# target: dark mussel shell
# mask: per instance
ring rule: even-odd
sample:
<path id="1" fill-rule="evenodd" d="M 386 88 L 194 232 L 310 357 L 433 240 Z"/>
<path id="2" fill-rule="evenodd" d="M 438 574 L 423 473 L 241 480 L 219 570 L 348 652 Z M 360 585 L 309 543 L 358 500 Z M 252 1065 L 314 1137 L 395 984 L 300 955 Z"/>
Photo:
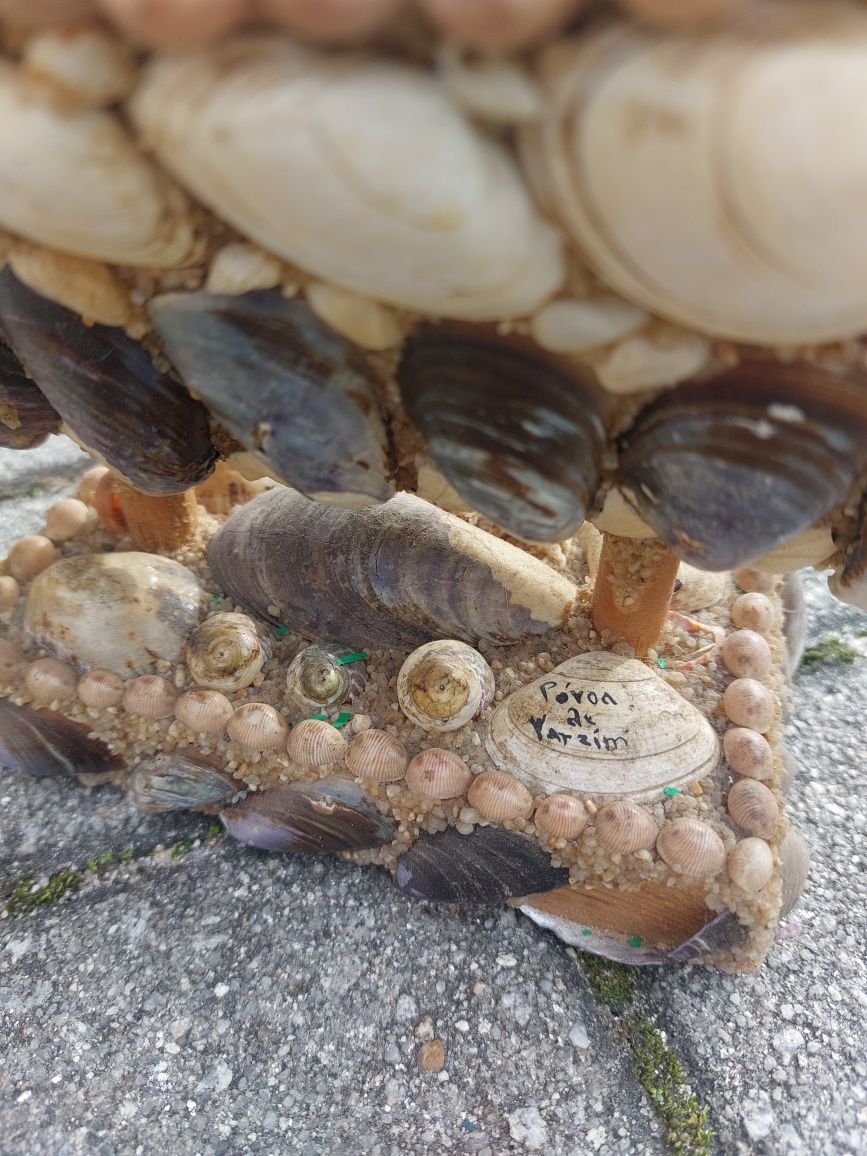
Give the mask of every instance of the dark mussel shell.
<path id="1" fill-rule="evenodd" d="M 527 341 L 460 326 L 429 326 L 416 331 L 407 342 L 397 375 L 406 411 L 419 430 L 436 465 L 466 503 L 509 532 L 530 542 L 554 542 L 570 537 L 579 528 L 599 486 L 608 401 L 591 373 L 552 356 L 547 357 Z"/>
<path id="2" fill-rule="evenodd" d="M 0 765 L 37 777 L 60 775 L 102 775 L 120 770 L 123 764 L 102 741 L 91 737 L 87 726 L 74 722 L 55 712 L 19 706 L 5 700 L 0 700 Z"/>
<path id="3" fill-rule="evenodd" d="M 414 496 L 401 493 L 384 504 L 359 510 L 344 510 L 312 502 L 290 489 L 276 488 L 235 511 L 209 544 L 208 561 L 215 580 L 237 605 L 313 639 L 340 638 L 347 646 L 416 646 L 435 638 L 451 638 L 475 643 L 481 638 L 504 643 L 543 633 L 565 622 L 575 596 L 574 586 L 537 559 Z"/>
<path id="4" fill-rule="evenodd" d="M 395 832 L 394 820 L 379 812 L 373 799 L 351 779 L 327 778 L 311 783 L 279 786 L 267 791 L 254 793 L 219 814 L 228 833 L 240 841 L 262 850 L 313 854 L 374 848 L 391 842 Z"/>
<path id="5" fill-rule="evenodd" d="M 370 369 L 361 351 L 325 325 L 302 300 L 288 300 L 278 291 L 260 291 L 237 296 L 214 295 L 203 291 L 163 295 L 152 302 L 148 310 L 167 354 L 183 380 L 234 438 L 268 463 L 275 476 L 311 497 L 327 499 L 329 494 L 349 495 L 356 505 L 386 500 L 393 491 L 388 483 L 387 440 Z"/>
<path id="6" fill-rule="evenodd" d="M 742 566 L 787 541 L 842 503 L 867 465 L 867 381 L 850 373 L 847 377 L 805 362 L 783 363 L 755 357 L 713 378 L 673 389 L 644 411 L 623 439 L 618 481 L 643 518 L 680 557 L 700 568 L 723 571 Z"/>
<path id="7" fill-rule="evenodd" d="M 508 898 L 552 890 L 568 883 L 568 871 L 553 867 L 548 854 L 533 840 L 499 827 L 478 827 L 469 835 L 462 835 L 454 827 L 432 835 L 423 833 L 397 861 L 396 882 L 401 891 L 414 899 L 475 905 L 502 905 Z"/>
<path id="8" fill-rule="evenodd" d="M 225 801 L 238 793 L 244 787 L 227 770 L 203 757 L 196 756 L 180 749 L 168 753 L 160 754 L 139 764 L 129 779 L 129 786 L 133 801 L 139 810 L 150 813 L 208 807 Z"/>
<path id="9" fill-rule="evenodd" d="M 40 445 L 47 436 L 60 430 L 61 418 L 38 388 L 25 374 L 21 364 L 10 349 L 0 342 L 0 445 L 4 448 L 25 449 Z"/>
<path id="10" fill-rule="evenodd" d="M 154 495 L 179 493 L 203 481 L 213 470 L 218 455 L 211 441 L 207 411 L 180 386 L 157 370 L 145 349 L 119 328 L 96 324 L 89 326 L 75 313 L 29 288 L 7 268 L 0 273 L 0 316 L 16 356 L 78 440 L 97 453 L 135 488 Z"/>

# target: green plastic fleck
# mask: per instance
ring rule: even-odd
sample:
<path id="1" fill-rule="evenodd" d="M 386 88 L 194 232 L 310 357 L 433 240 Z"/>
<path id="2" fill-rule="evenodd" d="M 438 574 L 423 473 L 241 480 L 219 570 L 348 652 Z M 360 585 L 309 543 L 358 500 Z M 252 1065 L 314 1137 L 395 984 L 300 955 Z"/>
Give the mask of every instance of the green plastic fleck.
<path id="1" fill-rule="evenodd" d="M 585 927 L 582 931 L 582 935 L 586 937 L 592 936 L 593 933 L 591 929 Z"/>
<path id="2" fill-rule="evenodd" d="M 340 729 L 347 724 L 352 716 L 350 712 L 341 712 L 333 724 L 336 729 Z"/>
<path id="3" fill-rule="evenodd" d="M 665 787 L 663 790 L 664 795 L 669 798 L 674 797 L 682 793 L 680 789 L 672 787 Z"/>
<path id="4" fill-rule="evenodd" d="M 665 659 L 659 658 L 661 659 L 657 659 L 657 663 L 658 667 L 662 669 L 666 669 L 667 663 Z"/>
<path id="5" fill-rule="evenodd" d="M 288 627 L 282 625 L 274 627 L 274 633 L 279 637 L 285 636 L 288 632 Z"/>
<path id="6" fill-rule="evenodd" d="M 348 655 L 340 657 L 334 659 L 335 665 L 341 666 L 365 660 L 370 657 L 367 651 L 359 651 Z"/>
<path id="7" fill-rule="evenodd" d="M 313 716 L 309 716 L 308 721 L 328 721 L 328 716 L 325 712 L 321 712 Z"/>
<path id="8" fill-rule="evenodd" d="M 643 940 L 640 936 L 635 936 L 627 939 L 627 945 L 631 948 L 635 949 L 640 948 L 643 944 Z"/>

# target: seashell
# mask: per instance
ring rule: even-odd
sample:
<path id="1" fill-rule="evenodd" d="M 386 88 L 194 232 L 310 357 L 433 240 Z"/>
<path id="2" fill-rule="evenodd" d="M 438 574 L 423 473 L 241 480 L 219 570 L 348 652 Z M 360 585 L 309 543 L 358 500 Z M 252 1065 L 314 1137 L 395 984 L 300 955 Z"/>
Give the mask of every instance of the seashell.
<path id="1" fill-rule="evenodd" d="M 729 22 L 723 34 L 695 34 L 688 41 L 690 72 L 683 74 L 684 37 L 645 33 L 628 23 L 603 29 L 549 55 L 549 115 L 530 134 L 532 158 L 544 166 L 544 178 L 557 210 L 587 261 L 608 286 L 652 311 L 694 330 L 747 343 L 790 346 L 855 338 L 867 328 L 867 290 L 856 272 L 867 253 L 858 209 L 865 176 L 862 155 L 839 145 L 857 134 L 867 56 L 867 18 L 855 5 L 761 5 L 754 18 Z M 791 144 L 807 124 L 817 145 L 808 162 Z M 640 141 L 635 142 L 636 109 L 643 110 Z"/>
<path id="2" fill-rule="evenodd" d="M 712 358 L 712 348 L 708 340 L 697 334 L 667 325 L 657 324 L 647 332 L 626 337 L 611 348 L 592 358 L 592 364 L 600 384 L 611 394 L 628 395 L 652 389 L 667 388 L 693 377 L 701 372 Z"/>
<path id="3" fill-rule="evenodd" d="M 806 602 L 803 584 L 798 573 L 789 573 L 783 577 L 780 593 L 783 615 L 782 629 L 785 648 L 783 668 L 787 679 L 791 680 L 801 661 L 806 645 L 808 623 Z"/>
<path id="4" fill-rule="evenodd" d="M 284 268 L 275 257 L 256 246 L 243 242 L 234 242 L 225 246 L 217 252 L 210 263 L 205 288 L 210 295 L 239 295 L 254 291 L 274 288 L 280 284 Z"/>
<path id="5" fill-rule="evenodd" d="M 101 110 L 62 113 L 30 92 L 25 76 L 6 62 L 0 72 L 0 225 L 13 233 L 50 248 L 119 265 L 149 268 L 174 268 L 196 260 L 198 244 L 187 199 L 144 156 L 115 115 Z"/>
<path id="6" fill-rule="evenodd" d="M 754 560 L 754 568 L 773 574 L 786 574 L 809 567 L 818 566 L 829 558 L 837 550 L 830 525 L 812 527 L 772 551 Z"/>
<path id="7" fill-rule="evenodd" d="M 21 364 L 9 348 L 0 342 L 0 447 L 14 449 L 25 449 L 41 445 L 49 435 L 60 431 L 61 419 L 38 388 L 25 374 Z"/>
<path id="8" fill-rule="evenodd" d="M 313 719 L 298 722 L 290 731 L 287 743 L 287 751 L 293 762 L 305 767 L 327 766 L 344 762 L 348 745 L 346 740 L 339 730 L 326 721 Z"/>
<path id="9" fill-rule="evenodd" d="M 129 713 L 155 719 L 167 718 L 173 715 L 178 692 L 174 686 L 166 680 L 156 675 L 143 675 L 132 679 L 125 684 L 122 700 L 123 706 Z"/>
<path id="10" fill-rule="evenodd" d="M 422 751 L 411 759 L 406 769 L 405 776 L 406 785 L 412 790 L 431 799 L 444 800 L 456 798 L 465 794 L 472 780 L 472 775 L 465 761 L 457 754 L 447 749 L 432 747 Z"/>
<path id="11" fill-rule="evenodd" d="M 416 492 L 418 496 L 450 512 L 462 512 L 466 510 L 467 504 L 436 467 L 426 452 L 416 454 L 414 462 L 416 469 Z"/>
<path id="12" fill-rule="evenodd" d="M 20 598 L 20 588 L 16 579 L 8 575 L 0 575 L 0 613 L 10 610 L 16 606 Z"/>
<path id="13" fill-rule="evenodd" d="M 22 646 L 15 642 L 0 638 L 0 682 L 12 682 L 23 676 L 28 665 L 26 654 Z"/>
<path id="14" fill-rule="evenodd" d="M 33 662 L 28 666 L 24 680 L 27 691 L 38 701 L 47 703 L 54 701 L 68 701 L 76 696 L 77 679 L 74 669 L 68 664 L 53 658 L 43 658 Z"/>
<path id="15" fill-rule="evenodd" d="M 729 815 L 738 826 L 752 835 L 768 838 L 774 837 L 780 819 L 779 805 L 772 791 L 762 783 L 753 779 L 745 778 L 737 781 L 729 789 L 727 803 Z"/>
<path id="16" fill-rule="evenodd" d="M 678 568 L 670 605 L 671 609 L 687 613 L 692 613 L 715 605 L 725 597 L 729 590 L 729 576 L 725 573 L 716 573 L 697 569 L 682 562 Z"/>
<path id="17" fill-rule="evenodd" d="M 316 854 L 328 852 L 356 850 L 381 846 L 390 842 L 395 835 L 395 825 L 392 819 L 378 811 L 374 800 L 353 781 L 339 778 L 327 778 L 311 783 L 280 786 L 264 792 L 251 794 L 220 814 L 220 819 L 229 834 L 245 843 L 265 850 Z"/>
<path id="18" fill-rule="evenodd" d="M 606 493 L 602 509 L 599 514 L 592 516 L 592 525 L 599 531 L 616 535 L 622 537 L 642 539 L 655 537 L 655 533 L 638 515 L 619 490 L 610 488 Z"/>
<path id="19" fill-rule="evenodd" d="M 346 764 L 350 771 L 358 777 L 380 783 L 397 782 L 404 777 L 409 760 L 409 755 L 401 742 L 384 730 L 370 729 L 360 733 L 350 742 L 346 755 Z"/>
<path id="20" fill-rule="evenodd" d="M 138 0 L 101 0 L 101 5 L 109 18 L 117 24 L 121 31 L 135 43 L 150 48 L 174 49 L 189 44 L 212 40 L 224 36 L 243 20 L 249 7 L 247 0 L 182 0 L 178 2 L 142 2 Z"/>
<path id="21" fill-rule="evenodd" d="M 439 733 L 456 730 L 467 724 L 492 702 L 495 690 L 494 674 L 484 658 L 477 650 L 460 641 L 444 640 L 426 644 L 411 653 L 401 667 L 397 677 L 397 697 L 403 713 L 425 731 Z"/>
<path id="22" fill-rule="evenodd" d="M 561 284 L 563 268 L 559 236 L 536 212 L 507 150 L 465 121 L 435 79 L 422 70 L 378 58 L 325 56 L 278 37 L 252 36 L 223 45 L 151 61 L 131 103 L 131 117 L 161 163 L 220 217 L 267 249 L 317 277 L 357 293 L 434 316 L 497 320 L 531 312 Z"/>
<path id="23" fill-rule="evenodd" d="M 315 638 L 339 637 L 350 646 L 417 646 L 436 637 L 455 638 L 474 644 L 481 638 L 503 643 L 541 634 L 565 622 L 576 594 L 573 584 L 527 553 L 413 496 L 401 493 L 383 505 L 350 512 L 309 502 L 299 494 L 278 487 L 235 511 L 210 542 L 207 559 L 215 580 L 232 601 L 266 620 L 291 622 L 294 631 Z"/>
<path id="24" fill-rule="evenodd" d="M 284 747 L 289 731 L 286 722 L 274 708 L 267 704 L 254 702 L 244 704 L 236 708 L 225 727 L 230 739 L 241 746 L 260 751 L 273 750 Z"/>
<path id="25" fill-rule="evenodd" d="M 526 787 L 514 777 L 503 771 L 484 771 L 475 777 L 469 787 L 467 794 L 469 805 L 475 809 L 482 818 L 494 822 L 501 822 L 521 818 L 528 818 L 533 810 L 533 799 Z"/>
<path id="26" fill-rule="evenodd" d="M 24 28 L 36 28 L 45 25 L 77 20 L 89 16 L 95 8 L 95 0 L 0 0 L 0 17 L 19 29 Z"/>
<path id="27" fill-rule="evenodd" d="M 774 854 L 768 843 L 761 839 L 753 837 L 749 837 L 740 841 L 729 854 L 727 861 L 728 876 L 735 885 L 750 893 L 758 892 L 771 880 L 774 868 Z"/>
<path id="28" fill-rule="evenodd" d="M 541 90 L 527 67 L 516 61 L 494 56 L 481 56 L 465 53 L 454 43 L 446 41 L 438 46 L 436 53 L 437 72 L 447 93 L 468 115 L 494 124 L 511 125 L 526 124 L 538 119 L 545 111 Z"/>
<path id="29" fill-rule="evenodd" d="M 769 730 L 773 723 L 776 712 L 776 701 L 770 690 L 761 683 L 751 678 L 739 678 L 730 683 L 724 693 L 722 703 L 725 712 L 730 721 L 739 727 L 745 727 L 763 734 Z"/>
<path id="30" fill-rule="evenodd" d="M 471 835 L 461 835 L 454 826 L 435 834 L 422 834 L 405 853 L 398 858 L 395 880 L 398 888 L 411 898 L 447 903 L 501 905 L 511 897 L 551 890 L 568 882 L 568 871 L 552 867 L 549 855 L 532 839 L 497 826 L 475 827 Z"/>
<path id="31" fill-rule="evenodd" d="M 89 506 L 93 506 L 98 485 L 109 473 L 108 467 L 97 465 L 88 469 L 79 479 L 78 494 L 79 499 Z"/>
<path id="32" fill-rule="evenodd" d="M 291 662 L 286 674 L 287 698 L 302 709 L 318 712 L 324 708 L 335 707 L 358 696 L 366 685 L 367 677 L 362 655 L 336 643 L 326 642 L 303 649 Z"/>
<path id="33" fill-rule="evenodd" d="M 237 505 L 241 505 L 271 488 L 276 484 L 272 479 L 264 478 L 254 481 L 249 481 L 225 461 L 217 461 L 214 471 L 206 481 L 195 487 L 195 500 L 213 515 L 228 515 Z"/>
<path id="34" fill-rule="evenodd" d="M 50 507 L 46 514 L 43 530 L 44 535 L 54 542 L 62 542 L 73 538 L 87 526 L 88 520 L 88 508 L 85 503 L 75 498 L 65 498 Z"/>
<path id="35" fill-rule="evenodd" d="M 772 659 L 770 649 L 762 635 L 751 630 L 741 629 L 733 632 L 726 637 L 720 648 L 720 656 L 728 671 L 737 678 L 766 679 L 770 672 Z"/>
<path id="36" fill-rule="evenodd" d="M 660 798 L 665 785 L 680 785 L 713 771 L 718 757 L 718 740 L 706 719 L 649 667 L 636 660 L 600 651 L 577 655 L 509 696 L 495 710 L 486 744 L 494 764 L 523 780 L 531 789 L 579 791 L 594 795 L 630 795 Z"/>
<path id="37" fill-rule="evenodd" d="M 140 763 L 130 777 L 129 787 L 133 802 L 140 811 L 151 813 L 197 809 L 222 803 L 238 793 L 243 786 L 225 769 L 211 760 L 176 750 L 170 753 L 159 754 Z"/>
<path id="38" fill-rule="evenodd" d="M 207 597 L 193 572 L 173 560 L 134 551 L 109 554 L 79 555 L 60 560 L 39 575 L 30 588 L 25 609 L 25 627 L 36 641 L 80 666 L 103 668 L 123 676 L 147 671 L 158 658 L 175 663 L 181 656 L 187 639 L 206 611 Z"/>
<path id="39" fill-rule="evenodd" d="M 121 760 L 100 740 L 90 737 L 88 727 L 74 722 L 55 712 L 18 706 L 6 700 L 0 700 L 0 763 L 10 769 L 34 776 L 107 774 L 121 769 Z"/>
<path id="40" fill-rule="evenodd" d="M 790 827 L 778 848 L 778 854 L 780 859 L 782 888 L 780 919 L 785 918 L 798 902 L 807 880 L 809 867 L 809 847 L 799 832 Z"/>
<path id="41" fill-rule="evenodd" d="M 78 680 L 77 689 L 77 695 L 80 701 L 86 706 L 97 709 L 102 709 L 119 705 L 123 698 L 125 686 L 123 680 L 116 674 L 108 670 L 94 669 L 85 674 Z"/>
<path id="42" fill-rule="evenodd" d="M 595 817 L 595 833 L 597 843 L 605 849 L 613 853 L 627 853 L 646 848 L 652 848 L 657 838 L 658 827 L 649 812 L 635 804 L 622 799 L 604 806 Z"/>
<path id="43" fill-rule="evenodd" d="M 773 606 L 769 598 L 763 593 L 754 592 L 740 595 L 732 605 L 731 616 L 733 624 L 738 627 L 755 631 L 763 634 L 768 632 L 773 625 L 775 616 Z"/>
<path id="44" fill-rule="evenodd" d="M 258 0 L 257 8 L 266 17 L 305 40 L 322 41 L 334 44 L 348 44 L 369 38 L 372 34 L 386 26 L 390 17 L 396 16 L 402 0 L 351 0 L 350 4 L 341 0 Z"/>
<path id="45" fill-rule="evenodd" d="M 121 329 L 97 324 L 88 326 L 73 312 L 31 290 L 8 269 L 0 273 L 0 316 L 17 357 L 80 442 L 98 454 L 132 485 L 143 492 L 163 495 L 180 492 L 206 479 L 218 457 L 210 439 L 207 414 L 203 406 L 172 380 L 158 372 L 146 351 Z M 152 435 L 158 424 L 160 437 Z"/>
<path id="46" fill-rule="evenodd" d="M 54 545 L 48 538 L 41 535 L 28 535 L 18 540 L 10 549 L 7 560 L 10 575 L 18 581 L 25 581 L 37 576 L 50 567 L 57 557 L 57 552 Z"/>
<path id="47" fill-rule="evenodd" d="M 660 831 L 656 843 L 656 851 L 669 866 L 686 874 L 696 876 L 715 875 L 721 870 L 726 860 L 725 846 L 719 835 L 706 823 L 691 817 L 682 817 L 665 824 Z"/>
<path id="48" fill-rule="evenodd" d="M 168 294 L 155 299 L 148 310 L 168 356 L 189 389 L 202 400 L 225 429 L 245 447 L 265 461 L 268 472 L 312 497 L 356 505 L 385 500 L 390 494 L 387 441 L 374 388 L 374 375 L 358 350 L 318 320 L 303 301 L 285 299 L 278 290 L 234 296 L 213 296 L 207 292 Z"/>
<path id="49" fill-rule="evenodd" d="M 9 267 L 21 283 L 52 302 L 63 306 L 89 323 L 96 322 L 109 326 L 127 327 L 135 318 L 129 291 L 104 264 L 41 247 L 19 243 L 12 247 L 8 260 Z"/>
<path id="50" fill-rule="evenodd" d="M 667 393 L 642 412 L 634 426 L 624 436 L 618 476 L 620 486 L 658 536 L 683 559 L 704 569 L 725 570 L 740 566 L 788 541 L 841 503 L 867 463 L 867 408 L 865 383 L 854 374 L 842 376 L 805 362 L 774 362 L 756 356 L 704 382 L 688 384 Z"/>
<path id="51" fill-rule="evenodd" d="M 775 590 L 779 581 L 778 577 L 753 567 L 742 567 L 734 572 L 732 576 L 739 587 L 746 592 L 768 594 Z"/>
<path id="52" fill-rule="evenodd" d="M 136 82 L 135 62 L 131 51 L 121 40 L 93 23 L 75 26 L 47 29 L 26 42 L 22 57 L 22 66 L 25 78 L 44 87 L 62 110 L 100 108 L 116 103 L 130 94 Z"/>
<path id="53" fill-rule="evenodd" d="M 417 329 L 407 340 L 397 374 L 404 406 L 425 440 L 427 449 L 439 469 L 470 507 L 478 510 L 509 532 L 532 542 L 559 541 L 572 535 L 582 523 L 599 484 L 607 413 L 605 399 L 589 372 L 533 348 L 526 340 L 455 326 L 436 326 Z"/>
<path id="54" fill-rule="evenodd" d="M 174 713 L 177 720 L 189 730 L 195 733 L 221 734 L 226 731 L 227 725 L 234 712 L 234 707 L 227 697 L 218 691 L 202 688 L 197 688 L 181 694 L 175 702 Z"/>
<path id="55" fill-rule="evenodd" d="M 723 748 L 725 756 L 731 768 L 735 773 L 752 779 L 767 780 L 773 776 L 773 750 L 765 737 L 753 730 L 742 727 L 734 727 L 727 730 L 723 736 Z"/>
<path id="56" fill-rule="evenodd" d="M 500 0 L 476 0 L 472 3 L 462 0 L 421 0 L 421 8 L 441 29 L 448 38 L 475 48 L 499 51 L 518 50 L 533 44 L 550 34 L 583 6 L 585 0 L 533 0 L 529 3 L 504 2 Z"/>
<path id="57" fill-rule="evenodd" d="M 305 293 L 308 304 L 317 317 L 343 337 L 364 349 L 378 351 L 393 348 L 401 343 L 402 331 L 394 314 L 377 302 L 325 282 L 312 282 L 306 286 Z"/>
<path id="58" fill-rule="evenodd" d="M 193 633 L 186 647 L 185 655 L 190 674 L 199 685 L 213 690 L 234 691 L 250 686 L 260 674 L 268 655 L 255 622 L 246 615 L 237 613 L 218 613 L 207 618 Z"/>
<path id="59" fill-rule="evenodd" d="M 574 796 L 558 793 L 547 796 L 537 806 L 532 818 L 537 832 L 553 840 L 564 839 L 575 839 L 582 833 L 588 821 L 589 814 L 582 800 Z"/>

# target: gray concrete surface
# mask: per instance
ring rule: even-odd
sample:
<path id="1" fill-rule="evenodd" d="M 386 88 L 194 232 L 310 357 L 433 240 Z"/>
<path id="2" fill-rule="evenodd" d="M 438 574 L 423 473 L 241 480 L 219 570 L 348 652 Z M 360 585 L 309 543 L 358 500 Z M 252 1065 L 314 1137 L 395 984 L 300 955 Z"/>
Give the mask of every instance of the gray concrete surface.
<path id="1" fill-rule="evenodd" d="M 80 890 L 51 906 L 0 923 L 0 1025 L 7 1050 L 0 1072 L 0 1152 L 5 1156 L 150 1153 L 193 1154 L 372 1153 L 574 1154 L 665 1153 L 664 1132 L 635 1076 L 621 1023 L 594 999 L 582 973 L 559 943 L 512 913 L 453 915 L 408 904 L 381 874 L 334 861 L 267 857 L 209 836 L 206 820 L 136 816 L 116 792 L 5 775 L 0 786 L 0 870 L 5 893 L 25 873 L 37 880 L 110 851 L 116 862 L 99 872 L 82 871 Z M 815 854 L 808 894 L 761 974 L 739 979 L 693 969 L 642 972 L 634 1007 L 650 1016 L 685 1063 L 691 1085 L 709 1107 L 717 1152 L 856 1155 L 867 1151 L 865 924 L 865 660 L 814 666 L 798 673 L 792 743 L 803 769 L 791 803 Z M 0 454 L 0 548 L 39 526 L 42 512 L 68 479 L 87 465 L 70 443 L 56 439 L 30 454 Z M 867 654 L 867 620 L 832 603 L 818 575 L 810 579 L 811 638 L 837 633 Z M 443 1040 L 446 1060 L 440 1073 L 420 1071 L 417 1048 L 431 1037 Z"/>

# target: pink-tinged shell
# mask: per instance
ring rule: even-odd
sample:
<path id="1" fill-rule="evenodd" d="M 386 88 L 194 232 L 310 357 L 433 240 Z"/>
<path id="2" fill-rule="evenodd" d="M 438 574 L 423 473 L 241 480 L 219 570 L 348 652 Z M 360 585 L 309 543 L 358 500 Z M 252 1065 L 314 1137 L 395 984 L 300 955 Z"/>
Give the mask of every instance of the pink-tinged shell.
<path id="1" fill-rule="evenodd" d="M 533 819 L 537 831 L 553 839 L 575 839 L 583 831 L 588 821 L 589 816 L 582 800 L 574 796 L 560 793 L 548 796 L 540 802 L 535 811 Z"/>
<path id="2" fill-rule="evenodd" d="M 765 679 L 771 670 L 771 652 L 767 642 L 759 633 L 748 629 L 739 629 L 727 636 L 721 646 L 720 653 L 722 660 L 729 672 L 737 678 Z"/>
<path id="3" fill-rule="evenodd" d="M 733 577 L 738 586 L 746 593 L 756 593 L 769 594 L 776 588 L 778 577 L 752 567 L 744 567 L 733 572 Z"/>
<path id="4" fill-rule="evenodd" d="M 725 756 L 733 772 L 752 779 L 765 780 L 771 778 L 773 771 L 773 750 L 764 736 L 752 730 L 742 727 L 735 727 L 727 730 L 723 737 L 723 748 Z"/>
<path id="5" fill-rule="evenodd" d="M 43 702 L 70 700 L 76 696 L 77 678 L 74 668 L 59 660 L 48 657 L 32 662 L 27 669 L 25 676 L 25 685 L 29 693 L 37 700 Z"/>
<path id="6" fill-rule="evenodd" d="M 733 603 L 731 612 L 732 622 L 738 627 L 764 633 L 772 627 L 774 620 L 774 613 L 773 606 L 769 598 L 763 593 L 756 592 L 742 594 Z"/>
<path id="7" fill-rule="evenodd" d="M 4 612 L 13 608 L 18 602 L 20 598 L 20 588 L 16 579 L 9 575 L 2 575 L 0 578 L 0 613 Z"/>
<path id="8" fill-rule="evenodd" d="M 729 877 L 733 883 L 744 890 L 752 893 L 760 891 L 772 878 L 774 867 L 774 854 L 768 843 L 757 837 L 749 837 L 739 841 L 728 857 L 727 868 Z"/>
<path id="9" fill-rule="evenodd" d="M 63 542 L 71 539 L 84 530 L 88 523 L 89 513 L 87 505 L 81 500 L 74 498 L 67 498 L 56 503 L 47 511 L 43 531 L 44 536 L 54 542 Z"/>
<path id="10" fill-rule="evenodd" d="M 730 721 L 736 725 L 763 733 L 769 730 L 774 720 L 776 709 L 775 698 L 769 689 L 759 682 L 751 678 L 741 678 L 732 682 L 726 689 L 723 696 L 723 708 Z"/>
<path id="11" fill-rule="evenodd" d="M 780 917 L 785 918 L 798 901 L 808 878 L 810 856 L 808 845 L 800 833 L 790 828 L 781 843 L 778 850 L 781 865 L 782 887 Z"/>
<path id="12" fill-rule="evenodd" d="M 404 777 L 409 761 L 409 755 L 401 742 L 386 731 L 370 729 L 356 736 L 349 745 L 346 756 L 346 762 L 349 769 L 360 778 L 381 783 L 397 782 Z"/>
<path id="13" fill-rule="evenodd" d="M 290 732 L 286 749 L 291 759 L 300 766 L 311 767 L 325 766 L 344 762 L 348 745 L 343 735 L 330 723 L 324 720 L 308 719 L 297 724 Z"/>
<path id="14" fill-rule="evenodd" d="M 124 693 L 125 685 L 123 680 L 116 674 L 110 671 L 101 669 L 93 669 L 82 676 L 78 681 L 77 692 L 79 700 L 86 706 L 99 709 L 115 706 L 121 703 Z"/>
<path id="15" fill-rule="evenodd" d="M 621 799 L 606 806 L 596 815 L 595 826 L 596 839 L 599 845 L 611 852 L 632 852 L 646 848 L 652 848 L 656 841 L 658 830 L 657 824 L 650 814 L 640 806 Z"/>
<path id="16" fill-rule="evenodd" d="M 688 875 L 701 876 L 716 874 L 722 869 L 726 859 L 725 847 L 721 838 L 708 824 L 691 817 L 681 817 L 663 826 L 656 841 L 657 852 L 669 866 Z"/>
<path id="17" fill-rule="evenodd" d="M 472 780 L 472 774 L 464 760 L 453 752 L 443 748 L 430 747 L 421 752 L 410 761 L 406 771 L 406 784 L 413 790 L 434 799 L 442 800 L 454 798 L 464 795 Z"/>
<path id="18" fill-rule="evenodd" d="M 226 696 L 219 691 L 202 688 L 196 688 L 181 694 L 175 703 L 174 713 L 177 720 L 189 730 L 196 733 L 221 734 L 226 731 L 227 725 L 234 712 L 232 704 Z"/>
<path id="19" fill-rule="evenodd" d="M 96 488 L 103 478 L 109 475 L 108 467 L 97 465 L 87 470 L 80 478 L 78 489 L 78 498 L 90 507 L 94 505 Z"/>
<path id="20" fill-rule="evenodd" d="M 780 820 L 779 806 L 772 791 L 762 783 L 751 779 L 742 779 L 732 785 L 728 793 L 727 807 L 732 820 L 743 830 L 749 834 L 765 838 L 773 837 Z"/>
<path id="21" fill-rule="evenodd" d="M 513 776 L 501 771 L 492 770 L 483 772 L 474 779 L 468 790 L 468 802 L 483 818 L 496 822 L 529 817 L 533 809 L 533 799 L 527 788 Z"/>
<path id="22" fill-rule="evenodd" d="M 226 727 L 227 733 L 232 740 L 242 746 L 259 751 L 271 750 L 281 747 L 285 744 L 288 733 L 287 723 L 271 705 L 253 702 L 244 704 L 235 709 Z"/>
<path id="23" fill-rule="evenodd" d="M 18 581 L 22 581 L 35 577 L 55 561 L 57 557 L 57 551 L 50 539 L 41 535 L 29 535 L 18 540 L 9 551 L 7 562 L 10 575 Z"/>
<path id="24" fill-rule="evenodd" d="M 27 662 L 25 651 L 18 643 L 4 639 L 0 639 L 0 682 L 10 682 L 23 676 Z"/>
<path id="25" fill-rule="evenodd" d="M 167 718 L 173 714 L 178 692 L 171 683 L 157 675 L 143 675 L 126 682 L 122 700 L 124 707 L 129 713 L 155 719 Z"/>

